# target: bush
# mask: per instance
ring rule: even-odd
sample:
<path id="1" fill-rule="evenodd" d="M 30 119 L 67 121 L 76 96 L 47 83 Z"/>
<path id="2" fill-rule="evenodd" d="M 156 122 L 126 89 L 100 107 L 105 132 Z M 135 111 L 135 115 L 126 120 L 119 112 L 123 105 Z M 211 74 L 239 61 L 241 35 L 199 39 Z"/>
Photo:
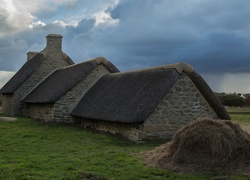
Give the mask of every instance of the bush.
<path id="1" fill-rule="evenodd" d="M 233 93 L 235 94 L 218 94 L 218 96 L 224 106 L 239 106 L 241 107 L 246 105 L 245 99 L 242 96 L 241 98 L 241 94 L 237 94 Z"/>
<path id="2" fill-rule="evenodd" d="M 246 106 L 250 106 L 250 94 L 244 94 L 245 100 L 245 104 Z"/>

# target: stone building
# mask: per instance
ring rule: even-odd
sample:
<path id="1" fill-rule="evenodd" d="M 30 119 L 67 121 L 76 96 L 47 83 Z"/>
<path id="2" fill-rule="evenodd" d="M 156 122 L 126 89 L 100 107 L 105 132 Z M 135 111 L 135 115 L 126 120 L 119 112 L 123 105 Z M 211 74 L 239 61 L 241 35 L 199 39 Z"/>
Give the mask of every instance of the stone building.
<path id="1" fill-rule="evenodd" d="M 220 101 L 214 94 L 207 84 L 200 75 L 195 72 L 191 66 L 185 63 L 179 63 L 171 65 L 164 66 L 129 72 L 108 74 L 104 76 L 85 94 L 71 113 L 83 126 L 117 134 L 121 134 L 129 139 L 140 140 L 148 138 L 169 139 L 178 129 L 191 122 L 199 118 L 226 119 L 230 118 Z"/>
<path id="2" fill-rule="evenodd" d="M 38 54 L 29 54 L 30 59 L 0 91 L 3 96 L 3 112 L 8 115 L 22 115 L 49 122 L 79 123 L 86 127 L 116 134 L 120 134 L 132 140 L 140 140 L 149 138 L 164 139 L 171 138 L 174 133 L 181 127 L 199 118 L 226 119 L 231 119 L 222 104 L 199 74 L 195 72 L 191 66 L 185 63 L 178 63 L 170 65 L 126 72 L 120 72 L 112 63 L 101 57 L 80 63 L 76 64 L 66 55 L 61 50 L 61 35 L 47 35 L 47 47 Z"/>
<path id="3" fill-rule="evenodd" d="M 37 85 L 40 81 L 57 68 L 64 67 L 69 65 L 74 64 L 70 57 L 65 54 L 62 50 L 62 36 L 55 34 L 50 34 L 46 37 L 47 39 L 47 44 L 44 50 L 38 53 L 36 52 L 27 52 L 27 61 L 15 75 L 1 88 L 0 93 L 3 99 L 2 106 L 3 113 L 7 115 L 15 116 L 19 116 L 26 115 L 27 112 L 26 105 L 20 101 L 26 96 L 29 91 Z"/>
<path id="4" fill-rule="evenodd" d="M 100 78 L 106 74 L 111 73 L 118 72 L 118 69 L 111 63 L 104 58 L 100 57 L 95 59 L 81 63 L 72 65 L 62 68 L 57 69 L 35 87 L 22 101 L 27 104 L 28 108 L 29 116 L 33 118 L 42 120 L 46 121 L 50 121 L 71 123 L 75 122 L 70 113 L 76 104 L 79 100 Z"/>

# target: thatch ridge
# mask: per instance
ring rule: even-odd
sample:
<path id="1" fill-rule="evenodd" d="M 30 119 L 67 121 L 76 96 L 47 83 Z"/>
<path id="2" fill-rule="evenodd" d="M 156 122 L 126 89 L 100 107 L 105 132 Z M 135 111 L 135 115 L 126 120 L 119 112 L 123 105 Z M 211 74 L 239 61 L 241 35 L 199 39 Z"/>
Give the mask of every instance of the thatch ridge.
<path id="1" fill-rule="evenodd" d="M 102 120 L 119 122 L 130 123 L 134 123 L 143 122 L 154 110 L 163 98 L 164 98 L 178 78 L 180 74 L 174 69 L 164 69 L 153 69 L 148 71 L 140 72 L 136 71 L 128 73 L 114 73 L 103 76 L 85 95 L 74 109 L 70 115 L 91 119 Z"/>
<path id="2" fill-rule="evenodd" d="M 112 73 L 120 72 L 118 69 L 118 68 L 105 58 L 103 57 L 98 57 L 93 60 L 95 60 L 97 64 L 102 64 Z"/>
<path id="3" fill-rule="evenodd" d="M 182 62 L 178 62 L 180 63 L 177 63 L 165 65 L 153 67 L 140 69 L 138 70 L 134 70 L 123 72 L 123 74 L 128 73 L 134 73 L 138 72 L 137 73 L 149 71 L 163 69 L 175 69 L 180 75 L 183 72 L 190 73 L 194 71 L 193 67 L 187 63 Z"/>

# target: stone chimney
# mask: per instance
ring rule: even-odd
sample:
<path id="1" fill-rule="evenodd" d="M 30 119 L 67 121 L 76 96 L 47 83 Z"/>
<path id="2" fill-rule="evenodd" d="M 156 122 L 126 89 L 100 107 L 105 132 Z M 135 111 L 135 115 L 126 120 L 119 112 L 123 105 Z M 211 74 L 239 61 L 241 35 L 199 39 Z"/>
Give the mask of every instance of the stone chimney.
<path id="1" fill-rule="evenodd" d="M 59 34 L 50 34 L 46 36 L 47 40 L 46 50 L 51 51 L 61 51 L 62 49 L 62 37 L 64 37 Z"/>
<path id="2" fill-rule="evenodd" d="M 28 52 L 27 53 L 27 61 L 33 58 L 34 56 L 38 54 L 38 52 L 30 51 Z"/>

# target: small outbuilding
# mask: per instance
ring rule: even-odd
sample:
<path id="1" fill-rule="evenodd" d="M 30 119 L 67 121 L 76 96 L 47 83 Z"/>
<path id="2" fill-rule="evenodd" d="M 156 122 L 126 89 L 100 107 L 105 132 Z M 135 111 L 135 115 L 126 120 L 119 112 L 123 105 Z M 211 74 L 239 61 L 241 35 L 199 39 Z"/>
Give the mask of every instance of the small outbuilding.
<path id="1" fill-rule="evenodd" d="M 22 101 L 27 104 L 28 110 L 28 116 L 33 118 L 42 120 L 48 122 L 59 122 L 74 123 L 74 120 L 70 114 L 70 113 L 84 94 L 103 76 L 110 73 L 119 72 L 119 70 L 111 63 L 102 57 L 98 58 L 94 59 L 80 63 L 57 69 L 37 85 Z"/>

